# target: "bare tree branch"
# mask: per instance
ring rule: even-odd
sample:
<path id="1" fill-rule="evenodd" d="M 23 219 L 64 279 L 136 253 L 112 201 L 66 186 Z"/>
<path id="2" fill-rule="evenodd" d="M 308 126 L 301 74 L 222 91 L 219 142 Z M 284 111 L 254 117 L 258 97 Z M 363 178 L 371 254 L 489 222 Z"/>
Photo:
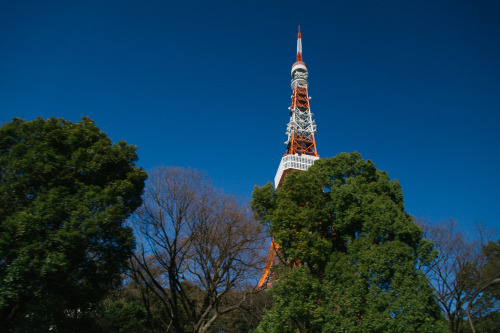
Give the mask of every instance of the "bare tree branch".
<path id="1" fill-rule="evenodd" d="M 473 233 L 474 237 L 466 237 L 456 221 L 450 219 L 434 224 L 426 223 L 422 221 L 417 221 L 424 230 L 424 237 L 432 241 L 439 253 L 438 257 L 427 265 L 426 273 L 439 303 L 448 321 L 451 333 L 462 331 L 462 326 L 467 316 L 472 329 L 471 311 L 474 307 L 474 301 L 483 291 L 482 284 L 477 283 L 481 278 L 487 259 L 482 250 L 487 241 L 492 239 L 494 232 L 477 224 Z"/>
<path id="2" fill-rule="evenodd" d="M 171 320 L 170 331 L 181 332 L 206 332 L 218 318 L 241 307 L 249 294 L 255 292 L 252 288 L 264 265 L 264 256 L 265 235 L 247 207 L 243 206 L 234 198 L 215 190 L 200 172 L 188 169 L 159 167 L 150 173 L 142 204 L 131 221 L 138 238 L 138 249 L 135 255 L 134 276 L 160 300 Z M 233 291 L 238 291 L 236 299 Z"/>

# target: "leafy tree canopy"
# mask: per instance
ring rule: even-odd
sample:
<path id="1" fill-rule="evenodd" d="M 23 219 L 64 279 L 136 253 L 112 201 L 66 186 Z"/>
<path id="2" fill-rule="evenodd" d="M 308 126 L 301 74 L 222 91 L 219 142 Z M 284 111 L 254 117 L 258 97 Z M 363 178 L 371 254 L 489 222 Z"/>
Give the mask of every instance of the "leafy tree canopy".
<path id="1" fill-rule="evenodd" d="M 75 330 L 74 322 L 85 317 L 89 309 L 118 281 L 122 269 L 134 246 L 132 231 L 121 222 L 140 205 L 146 173 L 140 168 L 133 166 L 137 159 L 136 148 L 121 141 L 115 144 L 87 117 L 76 123 L 54 118 L 26 121 L 16 118 L 0 127 L 0 326 L 5 329 L 27 331 L 64 330 L 65 322 L 73 322 L 71 331 Z"/>
<path id="2" fill-rule="evenodd" d="M 421 332 L 438 330 L 440 313 L 427 280 L 417 265 L 428 263 L 435 255 L 432 243 L 422 238 L 422 231 L 405 211 L 401 187 L 398 182 L 389 178 L 386 172 L 377 169 L 370 160 L 364 161 L 359 153 L 342 153 L 333 158 L 318 160 L 307 172 L 292 172 L 285 178 L 282 186 L 274 191 L 271 182 L 253 191 L 252 209 L 258 219 L 269 226 L 269 232 L 281 246 L 281 255 L 284 264 L 275 268 L 279 278 L 271 285 L 270 292 L 274 300 L 273 308 L 266 313 L 259 329 L 263 332 L 367 332 L 410 331 Z"/>

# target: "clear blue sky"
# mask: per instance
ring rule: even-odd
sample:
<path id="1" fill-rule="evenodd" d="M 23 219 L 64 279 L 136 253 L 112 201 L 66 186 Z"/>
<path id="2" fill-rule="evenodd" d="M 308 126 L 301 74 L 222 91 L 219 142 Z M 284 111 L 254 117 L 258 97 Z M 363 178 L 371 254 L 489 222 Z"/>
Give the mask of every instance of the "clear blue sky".
<path id="1" fill-rule="evenodd" d="M 262 185 L 273 179 L 281 157 L 284 153 L 290 101 L 290 70 L 295 58 L 297 25 L 301 25 L 304 59 L 309 68 L 311 108 L 318 126 L 316 140 L 320 157 L 329 157 L 341 152 L 358 151 L 402 184 L 408 213 L 435 220 L 451 217 L 465 223 L 484 222 L 492 226 L 499 224 L 500 150 L 500 2 L 494 0 L 404 1 L 253 1 L 249 0 L 195 1 L 38 1 L 4 0 L 0 2 L 0 123 L 19 117 L 31 120 L 38 116 L 54 116 L 76 121 L 82 116 L 90 116 L 114 141 L 123 140 L 138 146 L 139 165 L 147 169 L 160 165 L 187 166 L 203 170 L 224 190 L 249 199 L 254 184 Z"/>

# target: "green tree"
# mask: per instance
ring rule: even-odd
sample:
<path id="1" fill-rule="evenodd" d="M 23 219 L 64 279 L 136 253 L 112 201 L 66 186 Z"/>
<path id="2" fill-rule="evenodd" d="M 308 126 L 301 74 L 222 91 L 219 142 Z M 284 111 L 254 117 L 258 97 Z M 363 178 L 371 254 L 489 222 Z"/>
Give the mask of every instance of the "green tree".
<path id="1" fill-rule="evenodd" d="M 120 274 L 134 246 L 134 237 L 131 229 L 123 225 L 123 221 L 140 205 L 146 173 L 140 168 L 133 166 L 137 159 L 136 148 L 121 141 L 115 144 L 87 117 L 76 123 L 54 118 L 27 121 L 16 119 L 0 127 L 0 329 L 4 331 L 67 331 L 90 330 L 87 320 L 93 307 L 108 291 L 120 281 Z"/>
<path id="2" fill-rule="evenodd" d="M 96 309 L 95 314 L 97 325 L 95 332 L 118 333 L 123 332 L 148 333 L 153 332 L 151 319 L 148 315 L 148 309 L 146 309 L 140 295 L 141 291 L 129 280 L 125 279 L 125 284 L 120 288 L 110 293 L 101 303 Z"/>
<path id="3" fill-rule="evenodd" d="M 386 172 L 377 169 L 370 160 L 364 162 L 359 153 L 341 153 L 334 158 L 318 160 L 307 172 L 292 172 L 286 177 L 282 186 L 275 191 L 270 183 L 260 188 L 256 187 L 253 193 L 252 207 L 259 220 L 268 225 L 270 233 L 281 246 L 282 265 L 275 269 L 278 277 L 269 290 L 274 302 L 271 310 L 266 313 L 259 328 L 262 332 L 434 332 L 440 329 L 440 313 L 428 281 L 418 266 L 429 262 L 435 255 L 432 243 L 422 238 L 422 231 L 405 211 L 401 187 L 397 181 L 389 179 Z"/>

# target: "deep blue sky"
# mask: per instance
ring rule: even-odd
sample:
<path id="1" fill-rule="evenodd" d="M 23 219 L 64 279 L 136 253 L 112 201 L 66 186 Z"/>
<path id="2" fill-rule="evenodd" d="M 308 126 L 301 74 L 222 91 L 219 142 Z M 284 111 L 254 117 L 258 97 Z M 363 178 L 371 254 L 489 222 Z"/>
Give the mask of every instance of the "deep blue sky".
<path id="1" fill-rule="evenodd" d="M 233 1 L 38 1 L 4 0 L 0 2 L 0 123 L 19 117 L 31 120 L 38 116 L 54 116 L 76 121 L 82 116 L 90 116 L 114 141 L 123 140 L 138 146 L 139 165 L 147 169 L 160 165 L 188 166 L 206 171 L 218 187 L 249 199 L 254 184 L 262 185 L 273 179 L 281 157 L 284 153 L 290 101 L 290 69 L 295 59 L 297 24 L 302 26 L 304 59 L 309 68 L 311 107 L 318 125 L 316 140 L 320 157 L 329 157 L 341 152 L 358 151 L 402 184 L 408 213 L 437 221 L 449 216 L 465 223 L 484 222 L 491 226 L 498 225 L 500 177 L 500 134 L 498 130 L 500 105 L 500 2 L 494 0 L 404 1 Z"/>

